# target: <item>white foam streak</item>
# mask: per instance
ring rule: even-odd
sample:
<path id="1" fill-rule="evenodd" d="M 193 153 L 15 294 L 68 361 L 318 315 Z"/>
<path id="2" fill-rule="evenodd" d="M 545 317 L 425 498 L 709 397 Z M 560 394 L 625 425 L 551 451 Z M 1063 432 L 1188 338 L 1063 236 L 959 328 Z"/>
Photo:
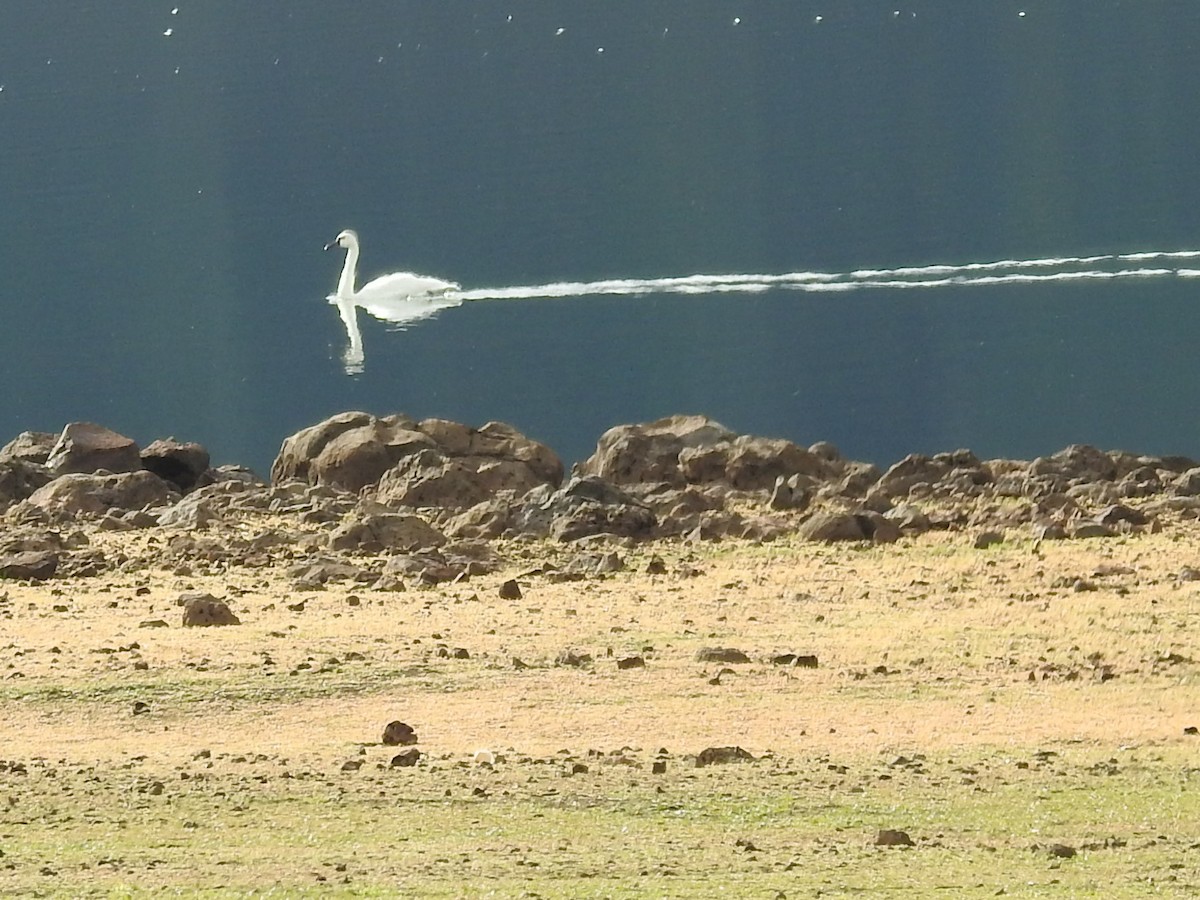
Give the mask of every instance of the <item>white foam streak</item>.
<path id="1" fill-rule="evenodd" d="M 558 298 L 605 295 L 630 296 L 657 294 L 683 294 L 688 295 L 726 293 L 754 294 L 776 289 L 810 292 L 844 292 L 863 289 L 904 290 L 959 286 L 978 286 L 1167 277 L 1200 277 L 1200 269 L 1143 266 L 1125 267 L 1120 263 L 1179 260 L 1200 258 L 1200 250 L 1179 250 L 993 261 L 976 263 L 909 266 L 887 269 L 861 269 L 843 273 L 801 271 L 782 274 L 706 274 L 646 279 L 611 279 L 583 282 L 559 282 L 528 286 L 468 289 L 455 296 L 463 301 Z"/>

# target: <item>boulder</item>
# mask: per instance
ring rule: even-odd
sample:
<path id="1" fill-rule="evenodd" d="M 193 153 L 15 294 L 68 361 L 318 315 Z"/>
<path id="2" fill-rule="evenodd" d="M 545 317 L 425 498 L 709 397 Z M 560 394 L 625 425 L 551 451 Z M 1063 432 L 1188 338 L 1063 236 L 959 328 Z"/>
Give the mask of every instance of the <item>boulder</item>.
<path id="1" fill-rule="evenodd" d="M 502 491 L 510 491 L 515 496 L 522 496 L 532 489 L 547 482 L 525 461 L 486 456 L 448 457 L 437 449 L 425 449 L 403 459 L 384 474 L 379 483 L 378 496 L 381 501 L 395 505 L 422 508 L 468 509 L 486 501 Z"/>
<path id="2" fill-rule="evenodd" d="M 155 440 L 140 452 L 143 467 L 173 485 L 182 493 L 187 493 L 199 485 L 206 474 L 210 463 L 209 453 L 202 445 L 193 442 L 181 443 L 172 438 Z"/>
<path id="3" fill-rule="evenodd" d="M 383 730 L 381 743 L 386 746 L 407 746 L 419 742 L 415 730 L 409 725 L 397 719 L 388 723 Z"/>
<path id="4" fill-rule="evenodd" d="M 211 496 L 194 493 L 159 513 L 158 524 L 162 526 L 169 526 L 194 530 L 205 527 L 214 522 L 219 522 L 222 518 Z"/>
<path id="5" fill-rule="evenodd" d="M 436 445 L 433 440 L 417 431 L 415 420 L 402 416 L 376 417 L 364 412 L 343 412 L 286 438 L 272 466 L 271 479 L 275 485 L 294 478 L 317 484 L 330 485 L 354 492 L 377 482 L 384 472 L 407 454 Z"/>
<path id="6" fill-rule="evenodd" d="M 39 465 L 44 465 L 59 436 L 52 433 L 24 431 L 0 449 L 0 463 L 12 461 L 19 461 Z"/>
<path id="7" fill-rule="evenodd" d="M 540 483 L 560 484 L 563 474 L 562 462 L 548 447 L 528 438 L 509 425 L 492 421 L 478 429 L 441 419 L 414 420 L 400 415 L 377 418 L 361 411 L 335 415 L 286 439 L 272 467 L 272 481 L 277 484 L 292 479 L 336 486 L 354 492 L 379 483 L 383 497 L 400 505 L 468 508 L 507 488 L 520 494 Z M 387 484 L 380 484 L 387 473 Z"/>
<path id="8" fill-rule="evenodd" d="M 234 625 L 241 624 L 240 619 L 231 611 L 226 603 L 207 593 L 197 595 L 185 595 L 179 599 L 183 607 L 182 624 L 187 627 L 200 627 Z"/>
<path id="9" fill-rule="evenodd" d="M 676 415 L 645 424 L 621 425 L 608 430 L 602 435 L 592 456 L 579 465 L 579 474 L 599 476 L 618 484 L 658 482 L 681 484 L 685 481 L 680 468 L 680 455 L 683 450 L 710 447 L 719 443 L 732 441 L 736 436 L 722 425 L 706 417 Z M 689 455 L 689 460 L 695 460 L 695 455 Z"/>
<path id="10" fill-rule="evenodd" d="M 28 499 L 29 504 L 49 512 L 98 518 L 113 511 L 135 510 L 172 504 L 179 500 L 179 495 L 165 482 L 149 471 L 141 470 L 116 475 L 72 474 L 60 476 L 37 490 Z"/>
<path id="11" fill-rule="evenodd" d="M 908 496 L 913 487 L 919 484 L 931 485 L 939 481 L 951 471 L 952 467 L 949 462 L 920 454 L 910 454 L 890 467 L 876 482 L 872 490 L 890 498 L 904 498 Z"/>
<path id="12" fill-rule="evenodd" d="M 74 473 L 90 474 L 102 470 L 112 473 L 134 472 L 143 468 L 139 448 L 133 440 L 102 426 L 85 422 L 75 422 L 67 425 L 59 436 L 46 461 L 46 466 L 55 476 Z"/>
<path id="13" fill-rule="evenodd" d="M 52 476 L 43 466 L 17 458 L 0 461 L 0 512 L 6 509 L 12 504 L 26 499 L 50 481 Z"/>
<path id="14" fill-rule="evenodd" d="M 725 479 L 734 489 L 771 491 L 778 477 L 788 478 L 797 475 L 818 479 L 828 478 L 832 471 L 828 463 L 809 451 L 789 441 L 744 435 L 736 439 L 731 446 L 726 466 Z"/>
<path id="15" fill-rule="evenodd" d="M 560 490 L 549 494 L 543 490 L 531 492 L 525 505 L 516 516 L 516 526 L 519 531 L 539 536 L 552 536 L 561 541 L 568 541 L 595 534 L 610 534 L 638 538 L 650 537 L 656 525 L 656 517 L 650 508 L 625 491 L 597 476 L 575 477 Z"/>
<path id="16" fill-rule="evenodd" d="M 799 537 L 807 540 L 831 542 L 842 541 L 855 541 L 864 540 L 867 536 L 858 517 L 849 513 L 839 513 L 828 511 L 822 511 L 814 514 L 803 523 L 798 530 Z"/>
<path id="17" fill-rule="evenodd" d="M 11 579 L 41 581 L 48 579 L 54 575 L 59 565 L 59 557 L 57 553 L 47 550 L 30 550 L 0 557 L 0 579 Z"/>
<path id="18" fill-rule="evenodd" d="M 369 552 L 391 551 L 396 552 L 408 552 L 440 546 L 446 542 L 446 537 L 422 519 L 414 515 L 394 514 L 368 514 L 356 518 L 340 526 L 329 535 L 328 543 L 330 548 L 336 550 L 357 550 Z"/>
<path id="19" fill-rule="evenodd" d="M 1070 483 L 1089 483 L 1099 481 L 1112 481 L 1117 477 L 1118 471 L 1117 464 L 1111 456 L 1091 446 L 1075 444 L 1068 447 L 1048 457 L 1040 457 L 1032 461 L 1029 466 L 1029 473 L 1033 476 L 1049 476 L 1065 479 Z"/>
<path id="20" fill-rule="evenodd" d="M 511 504 L 498 498 L 493 498 L 477 504 L 464 512 L 454 516 L 444 523 L 443 531 L 447 536 L 467 538 L 492 538 L 501 536 L 510 528 L 513 516 Z"/>

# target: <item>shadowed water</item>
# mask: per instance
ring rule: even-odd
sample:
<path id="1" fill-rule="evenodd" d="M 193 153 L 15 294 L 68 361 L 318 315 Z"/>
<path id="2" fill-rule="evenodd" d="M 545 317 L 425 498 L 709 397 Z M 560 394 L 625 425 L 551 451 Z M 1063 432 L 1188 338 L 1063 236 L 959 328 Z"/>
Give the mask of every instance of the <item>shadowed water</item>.
<path id="1" fill-rule="evenodd" d="M 497 5 L 360 2 L 352 5 L 73 3 L 0 6 L 0 304 L 1 440 L 24 428 L 58 430 L 68 419 L 95 419 L 144 441 L 169 434 L 206 443 L 219 461 L 246 461 L 264 471 L 284 435 L 343 408 L 510 422 L 573 459 L 586 454 L 604 427 L 684 411 L 708 412 L 735 430 L 838 443 L 848 455 L 886 463 L 908 452 L 970 446 L 984 456 L 1034 456 L 1075 440 L 1153 452 L 1200 453 L 1188 389 L 1200 372 L 1191 344 L 1200 324 L 1195 298 L 1197 95 L 1190 84 L 1200 13 L 1184 4 L 1147 12 L 1124 3 L 960 6 L 926 3 L 901 9 L 713 2 Z M 356 316 L 362 359 L 348 378 L 344 318 L 327 302 L 341 264 L 320 247 L 345 226 L 364 235 L 364 277 L 403 268 L 460 282 L 464 304 L 401 332 L 372 315 Z"/>

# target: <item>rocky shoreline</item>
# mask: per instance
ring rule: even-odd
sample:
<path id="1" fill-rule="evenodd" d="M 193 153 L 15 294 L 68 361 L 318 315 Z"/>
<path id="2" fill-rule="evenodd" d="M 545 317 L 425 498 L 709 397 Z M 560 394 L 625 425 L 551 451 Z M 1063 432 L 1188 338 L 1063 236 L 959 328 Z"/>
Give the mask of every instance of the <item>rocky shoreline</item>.
<path id="1" fill-rule="evenodd" d="M 1165 521 L 1200 516 L 1200 462 L 1181 456 L 1160 457 L 1074 445 L 1035 460 L 980 459 L 969 450 L 906 457 L 886 469 L 845 458 L 828 442 L 803 447 L 786 440 L 736 434 L 708 417 L 677 415 L 650 423 L 616 426 L 600 436 L 594 453 L 568 471 L 553 450 L 496 421 L 477 428 L 445 420 L 346 411 L 300 431 L 284 440 L 267 482 L 241 466 L 210 467 L 206 448 L 165 438 L 140 449 L 134 441 L 96 424 L 72 422 L 59 434 L 24 432 L 0 449 L 0 578 L 35 580 L 93 574 L 139 563 L 109 558 L 91 548 L 87 530 L 162 530 L 155 551 L 159 563 L 264 566 L 286 561 L 298 585 L 349 579 L 394 591 L 411 582 L 433 584 L 497 571 L 509 542 L 548 540 L 579 550 L 553 577 L 568 579 L 603 573 L 623 565 L 612 544 L 659 540 L 714 541 L 729 538 L 764 542 L 791 535 L 807 540 L 888 543 L 933 529 L 967 531 L 981 548 L 1015 533 L 1041 540 L 1099 538 L 1161 528 Z"/>

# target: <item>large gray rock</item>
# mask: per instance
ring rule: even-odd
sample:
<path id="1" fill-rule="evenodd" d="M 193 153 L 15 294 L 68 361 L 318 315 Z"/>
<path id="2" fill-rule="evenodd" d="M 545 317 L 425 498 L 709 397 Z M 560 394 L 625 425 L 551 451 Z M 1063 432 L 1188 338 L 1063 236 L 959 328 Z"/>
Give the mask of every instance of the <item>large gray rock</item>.
<path id="1" fill-rule="evenodd" d="M 402 416 L 376 417 L 364 412 L 343 412 L 286 438 L 271 469 L 271 481 L 276 484 L 292 479 L 333 486 L 354 492 L 374 483 L 403 456 L 421 449 L 435 447 L 437 442 L 417 431 L 415 420 Z"/>
<path id="2" fill-rule="evenodd" d="M 202 445 L 193 442 L 181 443 L 172 438 L 155 440 L 140 452 L 143 467 L 173 485 L 182 493 L 187 493 L 199 485 L 205 477 L 210 463 L 210 455 Z"/>
<path id="3" fill-rule="evenodd" d="M 771 491 L 777 478 L 798 475 L 821 479 L 829 477 L 833 471 L 828 463 L 807 449 L 785 440 L 743 435 L 733 441 L 726 464 L 725 479 L 734 489 Z"/>
<path id="4" fill-rule="evenodd" d="M 598 441 L 596 451 L 578 467 L 580 474 L 598 476 L 618 484 L 659 482 L 682 484 L 685 480 L 680 468 L 681 451 L 710 447 L 720 443 L 732 441 L 737 435 L 708 417 L 675 415 L 649 423 L 617 426 L 605 432 Z"/>
<path id="5" fill-rule="evenodd" d="M 521 493 L 541 483 L 560 484 L 563 473 L 562 463 L 552 450 L 502 423 L 491 422 L 478 429 L 440 419 L 429 419 L 419 422 L 404 416 L 375 417 L 363 412 L 350 412 L 337 415 L 286 439 L 272 468 L 272 480 L 277 483 L 293 478 L 355 491 L 378 483 L 389 501 L 408 506 L 444 506 L 462 509 L 483 501 L 497 490 L 509 489 Z"/>
<path id="6" fill-rule="evenodd" d="M 520 496 L 545 483 L 526 463 L 518 460 L 476 456 L 466 457 L 447 457 L 437 450 L 425 450 L 402 460 L 385 474 L 379 483 L 378 496 L 381 501 L 406 507 L 427 508 L 468 509 L 504 491 Z"/>
<path id="7" fill-rule="evenodd" d="M 612 534 L 636 538 L 652 537 L 657 520 L 654 512 L 647 506 L 615 485 L 595 476 L 585 476 L 573 479 L 559 491 L 548 493 L 543 490 L 528 494 L 526 504 L 516 517 L 516 526 L 521 532 L 541 536 L 549 536 L 565 541 L 596 534 Z"/>
<path id="8" fill-rule="evenodd" d="M 338 527 L 329 535 L 329 547 L 335 550 L 359 550 L 370 552 L 392 551 L 397 552 L 408 552 L 442 546 L 446 541 L 445 536 L 419 517 L 412 515 L 390 514 L 369 514 L 357 518 Z"/>
<path id="9" fill-rule="evenodd" d="M 51 481 L 33 493 L 28 499 L 28 503 L 47 512 L 86 517 L 100 517 L 112 511 L 120 512 L 172 504 L 179 501 L 179 494 L 167 483 L 150 472 L 143 470 L 107 476 L 78 473 L 65 475 Z"/>
<path id="10" fill-rule="evenodd" d="M 40 465 L 44 465 L 59 436 L 52 433 L 24 431 L 0 449 L 0 462 L 19 461 Z"/>
<path id="11" fill-rule="evenodd" d="M 46 461 L 46 466 L 55 475 L 78 473 L 90 474 L 102 470 L 112 473 L 134 472 L 143 468 L 138 446 L 132 439 L 97 424 L 85 422 L 75 422 L 67 425 L 59 436 Z"/>
<path id="12" fill-rule="evenodd" d="M 7 555 L 0 555 L 0 579 L 43 581 L 53 576 L 59 564 L 59 557 L 57 553 L 47 550 L 30 550 Z"/>
<path id="13" fill-rule="evenodd" d="M 1029 464 L 1029 473 L 1034 476 L 1056 476 L 1071 482 L 1083 482 L 1112 481 L 1117 477 L 1118 469 L 1116 461 L 1108 454 L 1092 446 L 1075 444 L 1068 447 L 1048 457 L 1039 457 Z"/>
<path id="14" fill-rule="evenodd" d="M 0 461 L 0 511 L 5 510 L 14 503 L 26 499 L 51 480 L 51 475 L 43 466 L 15 458 L 5 461 Z"/>

